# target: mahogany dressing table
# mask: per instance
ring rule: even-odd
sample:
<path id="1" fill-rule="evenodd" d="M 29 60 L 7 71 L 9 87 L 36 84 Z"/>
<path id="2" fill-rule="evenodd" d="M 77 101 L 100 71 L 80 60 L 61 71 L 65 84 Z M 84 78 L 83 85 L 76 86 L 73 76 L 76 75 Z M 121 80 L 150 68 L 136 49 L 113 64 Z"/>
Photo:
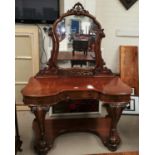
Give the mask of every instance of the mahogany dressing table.
<path id="1" fill-rule="evenodd" d="M 52 146 L 55 139 L 58 135 L 63 133 L 77 131 L 87 132 L 91 132 L 99 136 L 104 144 L 109 150 L 113 151 L 117 150 L 121 140 L 117 131 L 117 124 L 121 116 L 123 110 L 130 100 L 130 94 L 131 90 L 129 86 L 122 82 L 120 78 L 112 73 L 111 70 L 106 67 L 101 55 L 101 51 L 100 49 L 101 43 L 101 39 L 105 36 L 100 24 L 94 16 L 93 16 L 86 10 L 83 7 L 80 3 L 76 3 L 73 8 L 69 10 L 65 13 L 54 23 L 49 35 L 52 37 L 53 47 L 50 58 L 48 62 L 48 67 L 44 68 L 45 69 L 39 71 L 35 77 L 31 77 L 27 85 L 23 88 L 22 92 L 24 104 L 28 105 L 31 109 L 35 116 L 35 120 L 33 122 L 33 127 L 35 135 L 34 146 L 36 152 L 40 155 L 45 155 L 49 150 Z M 86 28 L 83 23 L 87 23 L 92 34 L 91 35 L 95 36 L 95 42 L 93 50 L 95 57 L 95 66 L 77 67 L 70 67 L 70 63 L 66 63 L 63 68 L 59 65 L 58 56 L 60 47 L 63 41 L 67 42 L 68 49 L 66 50 L 72 52 L 73 47 L 71 45 L 71 41 L 70 43 L 68 37 L 70 34 L 70 28 L 68 28 L 71 19 L 76 19 L 80 21 L 80 28 L 78 32 L 85 32 L 80 30 Z M 102 102 L 106 109 L 108 114 L 106 117 L 94 118 L 70 119 L 47 119 L 46 114 L 51 106 L 65 100 L 69 100 L 70 99 L 74 100 L 83 99 L 96 99 L 102 101 Z M 62 31 L 63 37 L 61 37 L 61 29 Z M 59 31 L 57 30 L 59 27 Z"/>

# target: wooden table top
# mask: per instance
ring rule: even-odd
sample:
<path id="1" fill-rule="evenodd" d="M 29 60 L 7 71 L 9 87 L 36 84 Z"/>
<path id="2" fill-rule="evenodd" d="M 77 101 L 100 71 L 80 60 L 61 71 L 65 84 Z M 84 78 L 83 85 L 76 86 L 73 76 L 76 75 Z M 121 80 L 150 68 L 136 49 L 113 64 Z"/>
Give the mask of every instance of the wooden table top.
<path id="1" fill-rule="evenodd" d="M 22 91 L 22 94 L 25 96 L 32 96 L 39 97 L 56 95 L 62 92 L 67 91 L 67 92 L 71 91 L 76 92 L 83 91 L 93 91 L 98 92 L 103 94 L 116 95 L 123 95 L 130 94 L 131 90 L 129 86 L 122 82 L 119 77 L 113 75 L 108 75 L 110 76 L 104 76 L 79 77 L 74 77 L 56 76 L 44 77 L 40 78 L 36 78 L 34 77 L 30 78 L 29 82 Z"/>

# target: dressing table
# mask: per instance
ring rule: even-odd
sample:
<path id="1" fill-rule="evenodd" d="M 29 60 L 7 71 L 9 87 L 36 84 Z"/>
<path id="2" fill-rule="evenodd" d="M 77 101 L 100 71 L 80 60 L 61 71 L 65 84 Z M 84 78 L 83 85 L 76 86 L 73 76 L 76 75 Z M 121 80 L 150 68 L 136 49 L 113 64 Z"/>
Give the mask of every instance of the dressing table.
<path id="1" fill-rule="evenodd" d="M 117 150 L 121 140 L 117 131 L 117 124 L 121 116 L 123 110 L 130 100 L 130 95 L 131 91 L 130 87 L 123 83 L 119 77 L 114 75 L 111 70 L 106 67 L 101 55 L 101 40 L 105 35 L 101 26 L 94 16 L 93 16 L 86 10 L 84 8 L 81 3 L 76 3 L 73 8 L 64 13 L 60 18 L 55 21 L 49 34 L 52 38 L 53 44 L 53 48 L 51 52 L 51 56 L 48 62 L 48 67 L 44 68 L 45 69 L 39 71 L 35 77 L 31 77 L 28 83 L 22 90 L 24 104 L 30 107 L 35 116 L 35 120 L 33 122 L 33 127 L 35 135 L 34 146 L 36 152 L 40 155 L 45 155 L 52 148 L 55 138 L 59 135 L 68 132 L 82 131 L 83 132 L 90 132 L 95 134 L 100 137 L 103 143 L 109 150 L 113 151 Z M 70 23 L 71 19 L 77 19 L 81 25 L 79 26 L 78 33 L 85 33 L 85 25 L 87 25 L 87 30 L 89 27 L 89 32 L 91 32 L 95 39 L 93 48 L 95 65 L 89 65 L 82 67 L 76 66 L 71 67 L 70 60 L 67 62 L 65 61 L 63 65 L 59 63 L 58 58 L 59 52 L 62 52 L 58 49 L 61 49 L 65 42 L 67 47 L 66 51 L 70 51 L 72 54 L 73 46 L 73 42 L 69 41 L 69 36 L 75 34 L 70 34 Z M 49 110 L 50 106 L 57 104 L 62 101 L 70 100 L 70 99 L 74 100 L 85 99 L 94 99 L 102 101 L 108 113 L 106 117 L 95 118 L 61 119 L 57 119 L 47 118 L 46 114 Z M 58 34 L 61 30 L 63 32 Z M 79 52 L 82 54 L 84 52 Z M 59 31 L 57 30 L 59 27 Z"/>

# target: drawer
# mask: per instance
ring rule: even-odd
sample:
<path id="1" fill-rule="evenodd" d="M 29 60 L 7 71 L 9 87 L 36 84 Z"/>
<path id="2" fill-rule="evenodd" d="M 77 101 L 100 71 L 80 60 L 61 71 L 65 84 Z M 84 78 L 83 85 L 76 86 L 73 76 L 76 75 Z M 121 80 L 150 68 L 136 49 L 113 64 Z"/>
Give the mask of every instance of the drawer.
<path id="1" fill-rule="evenodd" d="M 98 95 L 96 92 L 92 91 L 74 91 L 70 92 L 66 92 L 63 94 L 63 98 L 67 99 L 65 100 L 74 99 L 95 99 L 99 96 Z"/>

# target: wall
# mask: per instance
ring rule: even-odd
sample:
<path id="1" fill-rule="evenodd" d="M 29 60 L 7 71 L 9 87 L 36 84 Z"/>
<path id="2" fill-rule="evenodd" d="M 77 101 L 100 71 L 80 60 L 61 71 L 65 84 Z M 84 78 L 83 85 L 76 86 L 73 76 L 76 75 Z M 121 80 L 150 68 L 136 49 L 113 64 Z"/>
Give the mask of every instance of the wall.
<path id="1" fill-rule="evenodd" d="M 102 40 L 102 54 L 106 63 L 107 66 L 112 69 L 113 72 L 119 72 L 119 46 L 122 45 L 138 45 L 138 39 L 139 17 L 139 2 L 137 2 L 128 10 L 126 10 L 119 0 L 96 0 L 96 16 L 99 21 L 104 29 L 106 36 L 107 37 Z"/>

